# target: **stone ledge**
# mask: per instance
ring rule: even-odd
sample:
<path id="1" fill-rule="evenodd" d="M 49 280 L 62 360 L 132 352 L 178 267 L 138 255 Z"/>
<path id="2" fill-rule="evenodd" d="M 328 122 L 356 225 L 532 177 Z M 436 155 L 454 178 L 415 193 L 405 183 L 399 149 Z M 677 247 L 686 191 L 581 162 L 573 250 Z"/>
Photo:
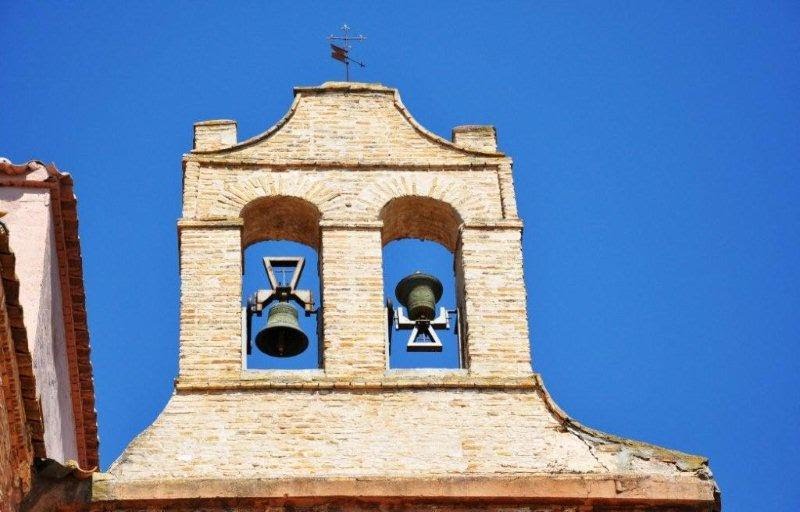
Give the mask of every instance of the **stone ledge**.
<path id="1" fill-rule="evenodd" d="M 356 92 L 378 92 L 394 94 L 396 90 L 379 83 L 351 82 L 333 81 L 328 81 L 318 86 L 297 86 L 293 88 L 294 94 L 303 93 L 321 93 L 333 91 Z"/>
<path id="2" fill-rule="evenodd" d="M 425 500 L 437 499 L 467 501 L 490 500 L 575 500 L 583 504 L 604 503 L 706 505 L 709 511 L 716 502 L 715 487 L 712 481 L 705 481 L 694 478 L 668 478 L 651 475 L 538 474 L 502 476 L 495 474 L 461 476 L 431 475 L 424 477 L 386 476 L 253 479 L 241 478 L 149 480 L 118 481 L 111 473 L 96 473 L 93 478 L 91 499 L 93 503 L 102 504 L 111 502 L 191 499 L 248 498 L 347 498 Z"/>
<path id="3" fill-rule="evenodd" d="M 459 230 L 470 229 L 510 229 L 519 230 L 523 229 L 523 220 L 517 218 L 517 219 L 482 220 L 475 220 L 462 224 Z"/>
<path id="4" fill-rule="evenodd" d="M 337 219 L 324 219 L 319 222 L 319 227 L 322 229 L 340 229 L 347 230 L 351 229 L 366 230 L 379 230 L 383 228 L 383 221 L 379 220 L 359 220 Z"/>
<path id="5" fill-rule="evenodd" d="M 335 218 L 320 220 L 319 225 L 321 229 L 339 229 L 378 230 L 382 229 L 384 223 L 380 220 L 374 220 L 344 219 Z M 178 219 L 177 226 L 179 231 L 185 229 L 200 229 L 234 227 L 243 227 L 244 221 L 240 218 L 225 218 L 221 219 Z M 523 222 L 519 219 L 490 219 L 486 220 L 474 220 L 460 225 L 460 230 L 469 229 L 523 229 Z"/>
<path id="6" fill-rule="evenodd" d="M 215 119 L 213 120 L 207 120 L 194 123 L 194 126 L 220 126 L 235 125 L 238 123 L 234 120 L 228 119 Z"/>
<path id="7" fill-rule="evenodd" d="M 183 162 L 192 162 L 211 167 L 216 167 L 252 169 L 264 169 L 273 172 L 314 169 L 320 171 L 347 171 L 356 172 L 360 169 L 379 171 L 466 171 L 488 170 L 496 171 L 502 162 L 497 161 L 499 157 L 489 160 L 490 157 L 472 157 L 466 162 L 462 159 L 454 159 L 447 161 L 437 161 L 433 163 L 421 163 L 417 160 L 389 159 L 378 162 L 367 162 L 359 160 L 327 160 L 277 159 L 268 161 L 261 158 L 238 157 L 234 155 L 223 154 L 219 155 L 197 152 L 183 154 Z M 511 162 L 510 158 L 503 156 L 503 161 Z"/>
<path id="8" fill-rule="evenodd" d="M 245 224 L 242 218 L 230 218 L 228 219 L 179 219 L 177 223 L 178 230 L 180 231 L 184 229 L 201 229 L 216 228 L 237 227 L 241 227 Z"/>
<path id="9" fill-rule="evenodd" d="M 244 222 L 242 218 L 215 218 L 201 219 L 183 218 L 178 220 L 177 224 L 179 228 L 207 228 L 220 227 L 243 226 Z M 383 220 L 356 219 L 332 218 L 320 220 L 319 224 L 321 228 L 335 228 L 380 229 L 383 225 Z M 490 219 L 482 220 L 478 219 L 462 224 L 462 229 L 523 228 L 523 223 L 521 219 Z"/>
<path id="10" fill-rule="evenodd" d="M 186 378 L 176 378 L 175 385 L 177 392 L 240 390 L 339 390 L 362 391 L 366 390 L 441 389 L 537 390 L 539 385 L 535 376 L 515 378 L 503 377 L 479 377 L 457 372 L 446 372 L 439 374 L 424 372 L 417 374 L 403 372 L 393 375 L 389 372 L 381 378 L 368 379 L 344 376 L 332 376 L 302 373 L 294 376 L 285 371 L 281 371 L 274 374 L 268 371 L 252 373 L 246 371 L 228 376 L 208 379 Z"/>

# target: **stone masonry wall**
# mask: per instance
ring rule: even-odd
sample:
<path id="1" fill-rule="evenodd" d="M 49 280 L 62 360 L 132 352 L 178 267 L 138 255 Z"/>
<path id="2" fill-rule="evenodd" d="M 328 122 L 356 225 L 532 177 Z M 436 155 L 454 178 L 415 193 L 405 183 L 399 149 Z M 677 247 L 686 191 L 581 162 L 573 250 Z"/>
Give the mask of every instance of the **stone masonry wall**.
<path id="1" fill-rule="evenodd" d="M 152 512 L 161 511 L 167 508 L 172 512 L 362 512 L 698 512 L 710 510 L 705 506 L 690 505 L 678 506 L 667 505 L 617 506 L 582 504 L 563 504 L 538 501 L 532 504 L 515 502 L 479 501 L 464 503 L 455 500 L 447 501 L 424 501 L 411 503 L 406 500 L 374 500 L 352 499 L 304 500 L 262 500 L 220 499 L 213 502 L 194 500 L 183 500 L 179 503 L 159 504 L 148 506 L 116 508 L 105 505 L 99 505 L 92 509 L 105 512 L 125 511 L 130 512 Z"/>
<path id="2" fill-rule="evenodd" d="M 321 269 L 323 296 L 323 365 L 327 373 L 335 375 L 381 376 L 386 368 L 385 340 L 386 316 L 383 305 L 382 261 L 380 231 L 374 228 L 357 230 L 339 226 L 323 228 L 322 237 Z"/>
<path id="3" fill-rule="evenodd" d="M 183 222 L 216 227 L 190 234 L 182 228 L 182 261 L 195 263 L 183 270 L 181 378 L 197 381 L 213 374 L 236 380 L 241 372 L 241 283 L 239 275 L 232 276 L 236 225 L 220 227 L 219 222 L 244 222 L 245 242 L 279 236 L 271 225 L 269 236 L 257 236 L 258 217 L 250 215 L 242 221 L 243 210 L 267 198 L 298 198 L 317 210 L 322 228 L 320 263 L 323 307 L 321 316 L 323 371 L 328 375 L 378 375 L 386 370 L 387 363 L 381 244 L 405 236 L 432 239 L 459 253 L 457 274 L 460 303 L 465 305 L 465 337 L 467 370 L 475 375 L 516 377 L 532 373 L 528 347 L 524 287 L 521 282 L 520 223 L 516 215 L 510 160 L 497 151 L 492 127 L 469 127 L 463 147 L 433 136 L 412 119 L 393 90 L 377 86 L 335 84 L 327 89 L 299 89 L 289 114 L 265 135 L 226 149 L 220 143 L 235 136 L 234 122 L 203 122 L 196 126 L 196 151 L 185 158 Z M 385 206 L 402 197 L 434 200 L 455 212 L 455 223 L 427 228 L 437 220 L 406 214 L 399 222 Z M 258 210 L 258 215 L 286 215 L 276 223 L 295 224 L 290 213 L 274 209 Z M 381 236 L 383 224 L 391 224 L 391 233 Z M 471 246 L 460 248 L 462 233 Z M 287 239 L 305 240 L 295 232 Z M 212 327 L 202 319 L 215 317 Z"/>
<path id="4" fill-rule="evenodd" d="M 499 377 L 520 377 L 530 374 L 531 366 L 525 289 L 522 269 L 521 232 L 519 226 L 513 224 L 507 227 L 475 228 L 465 227 L 461 233 L 461 248 L 459 253 L 463 270 L 464 302 L 464 312 L 469 324 L 466 353 L 470 370 L 475 374 Z"/>
<path id="5" fill-rule="evenodd" d="M 642 467 L 666 475 L 675 470 L 673 463 L 646 461 L 607 450 L 594 453 L 586 441 L 562 428 L 560 422 L 549 412 L 535 390 L 437 389 L 360 389 L 353 387 L 313 391 L 309 389 L 177 393 L 151 428 L 135 439 L 110 471 L 117 478 L 129 480 L 294 478 L 311 476 L 340 477 L 381 477 L 550 473 L 566 474 L 600 472 L 611 468 L 615 473 L 630 473 Z"/>
<path id="6" fill-rule="evenodd" d="M 135 509 L 140 502 L 153 508 L 205 510 L 226 509 L 325 512 L 337 510 L 575 512 L 660 509 L 655 504 L 685 503 L 685 510 L 712 510 L 714 490 L 703 459 L 617 438 L 584 428 L 557 409 L 531 367 L 521 246 L 522 223 L 517 216 L 510 159 L 497 151 L 494 128 L 464 127 L 455 131 L 465 144 L 454 144 L 426 131 L 411 118 L 394 90 L 373 84 L 329 83 L 317 88 L 298 88 L 290 112 L 270 130 L 245 142 L 224 147 L 237 136 L 234 122 L 202 123 L 197 127 L 194 151 L 184 156 L 184 210 L 180 221 L 181 285 L 180 373 L 173 396 L 154 424 L 137 437 L 105 474 L 94 475 L 92 499 L 96 510 Z M 284 237 L 318 249 L 320 267 L 322 368 L 318 370 L 244 370 L 242 363 L 242 252 L 250 242 Z M 438 241 L 454 253 L 465 368 L 389 370 L 382 253 L 383 244 L 408 236 Z M 511 496 L 529 501 L 502 504 Z"/>
<path id="7" fill-rule="evenodd" d="M 465 221 L 496 219 L 504 218 L 499 185 L 500 173 L 497 169 L 475 170 L 452 170 L 445 168 L 418 170 L 354 170 L 321 167 L 294 169 L 271 168 L 267 165 L 258 168 L 214 167 L 192 170 L 191 184 L 197 187 L 194 195 L 184 200 L 184 218 L 211 219 L 239 217 L 241 210 L 249 203 L 259 198 L 280 195 L 303 198 L 316 206 L 324 219 L 377 220 L 381 208 L 393 198 L 414 195 L 437 199 L 452 205 Z"/>
<path id="8" fill-rule="evenodd" d="M 242 327 L 240 299 L 241 295 L 241 252 L 240 225 L 227 223 L 211 226 L 197 226 L 188 221 L 180 227 L 181 258 L 180 265 L 182 287 L 181 292 L 180 375 L 196 373 L 209 377 L 219 373 L 237 371 L 242 368 Z"/>

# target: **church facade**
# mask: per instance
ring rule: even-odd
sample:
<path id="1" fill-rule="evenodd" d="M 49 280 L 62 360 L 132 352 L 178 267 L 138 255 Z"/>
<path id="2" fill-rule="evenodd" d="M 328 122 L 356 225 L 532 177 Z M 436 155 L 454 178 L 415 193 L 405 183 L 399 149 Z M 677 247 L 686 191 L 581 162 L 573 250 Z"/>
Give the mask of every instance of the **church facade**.
<path id="1" fill-rule="evenodd" d="M 223 120 L 195 124 L 194 149 L 183 157 L 183 213 L 178 223 L 181 286 L 180 359 L 174 394 L 156 421 L 138 436 L 106 472 L 94 474 L 86 507 L 93 510 L 378 510 L 513 510 L 560 512 L 629 510 L 708 511 L 719 509 L 717 490 L 706 459 L 598 432 L 569 418 L 553 401 L 531 363 L 521 243 L 522 222 L 517 213 L 511 158 L 497 150 L 496 131 L 490 126 L 457 126 L 448 141 L 421 127 L 404 107 L 396 90 L 376 84 L 329 82 L 320 86 L 296 88 L 290 111 L 273 127 L 250 140 L 238 141 L 235 122 Z M 291 240 L 313 248 L 319 257 L 318 271 L 321 295 L 316 312 L 320 368 L 304 370 L 259 370 L 247 368 L 251 303 L 243 306 L 243 250 L 264 240 Z M 405 237 L 436 241 L 454 254 L 456 308 L 451 320 L 458 332 L 459 367 L 450 369 L 399 369 L 390 367 L 389 351 L 406 349 L 397 318 L 417 327 L 432 328 L 433 318 L 404 318 L 404 310 L 385 301 L 382 250 L 385 244 Z M 293 290 L 275 288 L 268 297 L 289 296 Z"/>

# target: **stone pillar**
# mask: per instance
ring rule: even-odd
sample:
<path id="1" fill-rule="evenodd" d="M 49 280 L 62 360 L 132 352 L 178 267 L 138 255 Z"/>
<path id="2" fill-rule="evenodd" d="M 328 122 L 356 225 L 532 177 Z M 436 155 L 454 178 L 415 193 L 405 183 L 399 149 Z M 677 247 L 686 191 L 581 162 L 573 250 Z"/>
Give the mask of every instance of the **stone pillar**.
<path id="1" fill-rule="evenodd" d="M 207 151 L 216 150 L 234 145 L 237 141 L 237 125 L 236 121 L 230 120 L 211 120 L 195 123 L 194 128 L 194 150 Z"/>
<path id="2" fill-rule="evenodd" d="M 238 378 L 242 369 L 242 339 L 241 288 L 242 284 L 241 219 L 218 221 L 179 220 L 181 293 L 179 378 L 207 378 L 229 376 Z"/>
<path id="3" fill-rule="evenodd" d="M 528 377 L 532 371 L 528 335 L 526 295 L 522 269 L 521 236 L 521 221 L 483 225 L 468 225 L 463 227 L 461 233 L 461 244 L 457 255 L 461 260 L 460 278 L 463 291 L 462 305 L 467 324 L 465 345 L 468 369 L 472 375 L 484 377 Z"/>
<path id="4" fill-rule="evenodd" d="M 455 127 L 452 129 L 452 142 L 457 145 L 470 149 L 489 153 L 493 153 L 497 151 L 496 129 L 490 125 L 464 125 Z"/>
<path id="5" fill-rule="evenodd" d="M 321 249 L 319 258 L 321 271 L 323 338 L 323 366 L 326 374 L 337 376 L 352 375 L 361 379 L 383 376 L 387 365 L 386 342 L 387 323 L 384 308 L 382 262 L 381 222 L 344 223 L 337 221 L 322 221 L 321 226 Z"/>

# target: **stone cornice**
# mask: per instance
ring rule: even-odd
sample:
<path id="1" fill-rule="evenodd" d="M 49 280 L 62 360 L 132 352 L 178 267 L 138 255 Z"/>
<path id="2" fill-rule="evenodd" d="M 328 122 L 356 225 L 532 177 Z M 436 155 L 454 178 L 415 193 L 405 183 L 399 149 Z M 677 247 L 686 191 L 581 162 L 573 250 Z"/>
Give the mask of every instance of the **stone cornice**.
<path id="1" fill-rule="evenodd" d="M 209 504 L 223 498 L 252 499 L 278 499 L 290 503 L 294 500 L 325 500 L 351 498 L 366 500 L 417 502 L 431 501 L 490 502 L 578 503 L 584 505 L 604 504 L 697 506 L 697 510 L 713 510 L 718 503 L 713 482 L 686 477 L 665 477 L 622 474 L 601 475 L 593 474 L 532 474 L 448 476 L 432 474 L 415 477 L 404 475 L 257 479 L 241 478 L 148 480 L 119 481 L 111 474 L 94 474 L 91 497 L 98 510 L 113 505 L 115 509 L 127 506 L 138 506 L 163 500 L 195 500 L 194 505 Z"/>
<path id="2" fill-rule="evenodd" d="M 259 371 L 245 371 L 238 373 L 204 379 L 188 378 L 178 378 L 175 382 L 176 392 L 181 393 L 218 391 L 275 390 L 304 390 L 308 391 L 323 390 L 360 391 L 370 390 L 375 391 L 412 389 L 416 390 L 427 389 L 433 390 L 456 389 L 506 390 L 520 389 L 537 390 L 539 384 L 534 376 L 517 378 L 473 376 L 461 371 L 432 373 L 405 371 L 389 371 L 383 377 L 367 378 L 356 376 L 339 376 L 327 375 L 321 372 Z"/>
<path id="3" fill-rule="evenodd" d="M 244 224 L 243 218 L 229 218 L 225 219 L 178 219 L 177 226 L 179 232 L 186 229 L 203 229 L 226 228 L 242 228 Z"/>
<path id="4" fill-rule="evenodd" d="M 465 223 L 460 226 L 461 231 L 473 229 L 478 230 L 496 230 L 500 229 L 519 230 L 523 229 L 523 220 L 516 218 L 518 219 L 505 219 L 475 220 Z"/>
<path id="5" fill-rule="evenodd" d="M 211 219 L 179 219 L 177 223 L 178 230 L 193 229 L 236 228 L 241 228 L 245 222 L 240 218 L 213 218 Z M 339 229 L 380 230 L 383 226 L 383 220 L 332 218 L 330 219 L 322 219 L 319 224 L 321 229 Z M 485 220 L 475 220 L 461 225 L 460 230 L 471 229 L 505 229 L 518 230 L 523 228 L 523 223 L 521 219 L 489 219 Z"/>
<path id="6" fill-rule="evenodd" d="M 339 219 L 322 219 L 319 224 L 322 230 L 331 229 L 377 230 L 381 230 L 383 226 L 383 221 L 379 220 L 361 220 Z"/>
<path id="7" fill-rule="evenodd" d="M 235 155 L 212 155 L 204 153 L 188 153 L 183 155 L 183 163 L 191 162 L 214 167 L 250 169 L 267 169 L 274 172 L 311 169 L 319 171 L 350 171 L 362 169 L 366 170 L 389 171 L 432 171 L 439 170 L 456 171 L 495 170 L 504 164 L 511 165 L 511 159 L 507 157 L 496 158 L 488 161 L 484 158 L 475 158 L 467 162 L 462 159 L 446 162 L 419 163 L 419 160 L 395 160 L 379 162 L 366 162 L 355 160 L 272 160 L 268 161 L 260 158 L 245 158 Z"/>

